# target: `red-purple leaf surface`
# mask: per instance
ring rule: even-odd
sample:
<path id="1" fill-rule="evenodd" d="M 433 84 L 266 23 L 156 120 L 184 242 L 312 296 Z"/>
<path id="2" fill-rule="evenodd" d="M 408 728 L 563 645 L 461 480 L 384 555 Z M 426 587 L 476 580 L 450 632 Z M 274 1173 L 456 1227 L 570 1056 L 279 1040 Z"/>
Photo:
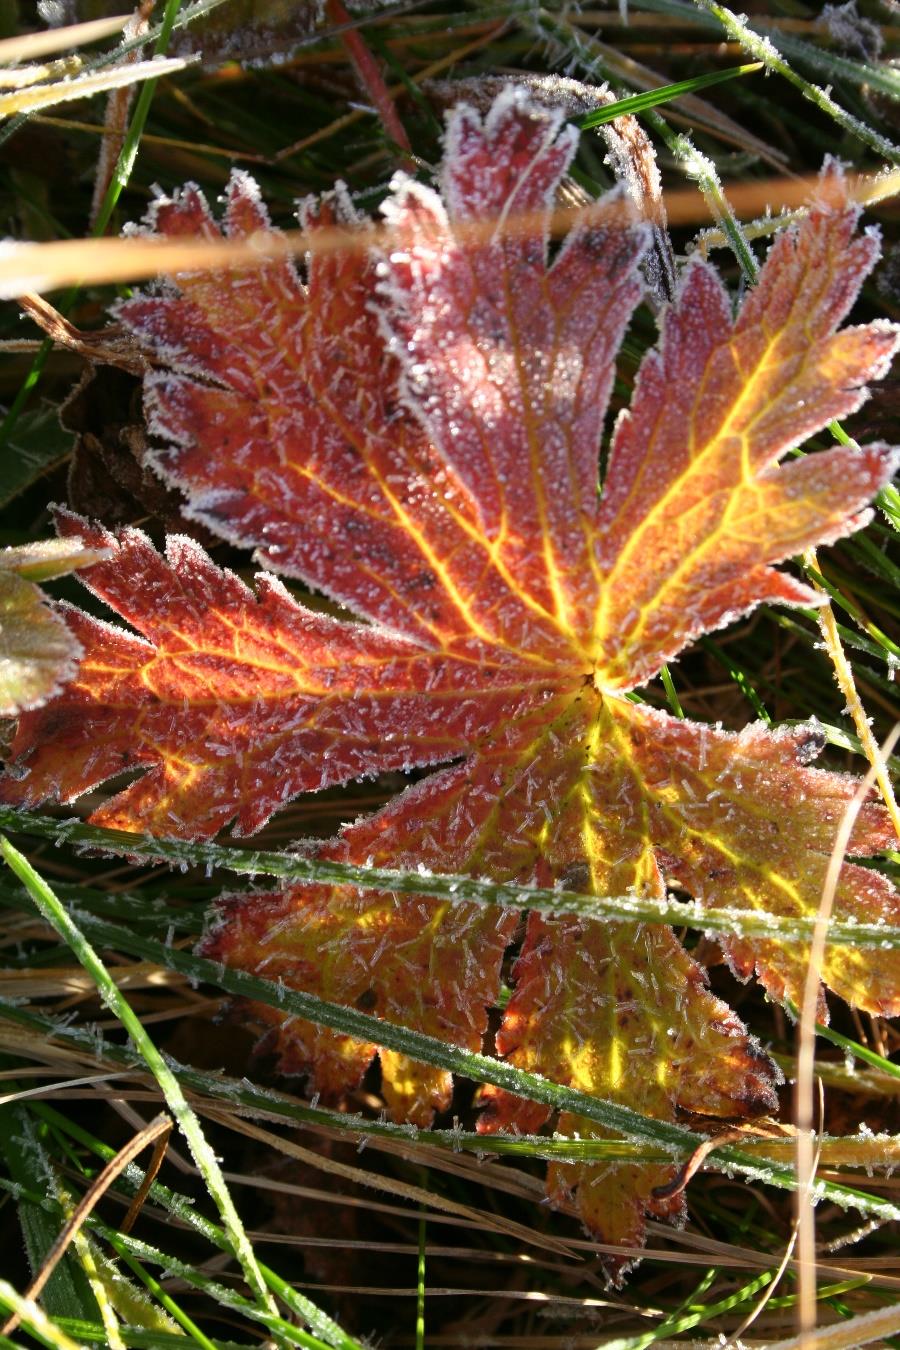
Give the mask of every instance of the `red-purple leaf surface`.
<path id="1" fill-rule="evenodd" d="M 14 753 L 25 738 L 35 742 L 28 776 L 6 790 L 24 805 L 43 799 L 50 780 L 59 799 L 68 801 L 126 769 L 145 766 L 150 770 L 95 814 L 95 820 L 111 827 L 193 837 L 212 835 L 233 820 L 239 833 L 258 829 L 278 807 L 298 794 L 389 769 L 407 769 L 455 757 L 496 726 L 547 700 L 546 673 L 540 662 L 536 669 L 497 648 L 475 661 L 432 653 L 382 629 L 335 619 L 297 604 L 274 575 L 260 574 L 255 595 L 233 574 L 217 568 L 193 540 L 172 536 L 164 559 L 138 530 L 123 530 L 117 537 L 63 512 L 58 519 L 60 531 L 111 552 L 109 560 L 84 571 L 92 590 L 142 633 L 141 639 L 75 610 L 67 610 L 69 625 L 84 647 L 85 658 L 65 697 L 48 705 L 43 723 L 22 723 Z"/>
<path id="2" fill-rule="evenodd" d="M 813 732 L 752 727 L 739 734 L 676 719 L 622 697 L 698 636 L 765 600 L 814 605 L 817 596 L 776 563 L 856 529 L 895 461 L 884 447 L 841 447 L 780 463 L 787 451 L 862 401 L 866 381 L 883 375 L 897 339 L 887 324 L 838 329 L 878 251 L 874 234 L 860 234 L 834 169 L 802 225 L 781 235 L 737 317 L 713 267 L 692 261 L 613 436 L 602 494 L 596 477 L 615 357 L 639 293 L 645 230 L 617 195 L 592 207 L 549 262 L 546 219 L 575 142 L 556 117 L 507 92 L 483 120 L 465 108 L 450 117 L 441 195 L 401 177 L 386 207 L 387 236 L 380 253 L 312 250 L 304 280 L 288 262 L 242 272 L 194 275 L 119 305 L 119 316 L 158 365 L 146 381 L 158 470 L 185 493 L 187 514 L 349 610 L 336 619 L 296 600 L 267 572 L 249 588 L 186 540 L 171 540 L 165 560 L 134 530 L 114 538 L 63 515 L 60 529 L 117 552 L 86 575 L 91 586 L 140 636 L 66 611 L 85 654 L 78 679 L 47 708 L 22 717 L 4 801 L 70 800 L 128 768 L 145 772 L 93 818 L 125 828 L 207 837 L 228 823 L 250 832 L 294 795 L 396 768 L 442 767 L 316 851 L 331 859 L 562 884 L 586 893 L 663 895 L 671 883 L 705 903 L 791 916 L 815 915 L 831 850 L 857 780 L 808 767 Z M 688 1113 L 739 1119 L 774 1107 L 777 1072 L 667 927 L 530 916 L 496 1050 L 517 1064 L 663 1119 Z M 335 887 L 288 887 L 276 894 L 226 898 L 204 949 L 219 959 L 479 1050 L 517 920 L 508 913 Z M 564 1164 L 551 1168 L 551 1197 L 569 1195 L 587 1224 L 610 1243 L 640 1244 L 645 1212 L 677 1218 L 682 1201 L 654 1194 L 671 1168 Z M 264 1009 L 252 1010 L 287 1071 L 307 1071 L 332 1098 L 359 1082 L 376 1049 Z M 823 981 L 860 1008 L 900 1012 L 900 958 L 892 951 L 828 948 Z M 775 998 L 798 998 L 809 952 L 768 939 L 731 938 L 723 946 L 736 973 L 757 976 Z M 382 1052 L 384 1092 L 393 1114 L 423 1123 L 450 1101 L 447 1074 Z M 897 924 L 897 896 L 882 875 L 848 862 L 839 876 L 836 914 Z M 211 237 L 220 230 L 196 188 L 155 204 L 150 229 Z M 227 192 L 224 231 L 233 236 L 269 227 L 252 182 L 236 174 Z M 482 1129 L 539 1128 L 547 1113 L 500 1092 L 483 1092 Z M 877 852 L 891 837 L 884 810 L 868 801 L 854 831 L 850 854 Z M 355 219 L 344 192 L 303 208 L 310 231 Z M 597 1133 L 587 1122 L 562 1118 L 560 1130 Z"/>

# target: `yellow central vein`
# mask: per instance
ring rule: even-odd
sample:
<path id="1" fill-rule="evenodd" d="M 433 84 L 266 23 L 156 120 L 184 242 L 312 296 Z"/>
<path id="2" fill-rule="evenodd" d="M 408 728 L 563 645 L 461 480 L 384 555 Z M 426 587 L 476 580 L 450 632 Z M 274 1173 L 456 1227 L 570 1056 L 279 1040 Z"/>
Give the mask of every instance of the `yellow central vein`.
<path id="1" fill-rule="evenodd" d="M 609 609 L 616 592 L 616 574 L 626 571 L 632 558 L 648 553 L 645 536 L 659 529 L 661 521 L 691 480 L 699 476 L 709 463 L 721 454 L 723 443 L 730 437 L 739 435 L 741 450 L 740 487 L 748 488 L 756 476 L 749 458 L 753 424 L 770 410 L 760 398 L 760 388 L 770 368 L 778 364 L 778 351 L 786 336 L 785 329 L 779 329 L 774 335 L 766 337 L 765 345 L 749 373 L 739 380 L 740 390 L 721 425 L 698 453 L 694 441 L 696 415 L 703 402 L 703 384 L 709 377 L 712 360 L 708 361 L 693 404 L 690 422 L 690 457 L 686 466 L 676 477 L 626 539 L 600 593 L 594 639 L 598 644 L 607 626 Z M 665 596 L 681 584 L 685 574 L 695 567 L 698 559 L 715 541 L 714 537 L 705 539 L 698 547 L 685 554 L 676 570 L 663 580 L 652 597 L 640 606 L 640 615 L 633 628 L 633 642 L 646 626 L 649 613 L 665 605 Z M 656 443 L 655 435 L 648 444 L 643 463 L 645 470 L 649 471 Z M 747 407 L 756 410 L 741 434 L 734 430 L 744 419 Z M 626 502 L 630 502 L 641 486 L 638 479 Z M 765 322 L 761 319 L 759 327 L 765 333 Z"/>

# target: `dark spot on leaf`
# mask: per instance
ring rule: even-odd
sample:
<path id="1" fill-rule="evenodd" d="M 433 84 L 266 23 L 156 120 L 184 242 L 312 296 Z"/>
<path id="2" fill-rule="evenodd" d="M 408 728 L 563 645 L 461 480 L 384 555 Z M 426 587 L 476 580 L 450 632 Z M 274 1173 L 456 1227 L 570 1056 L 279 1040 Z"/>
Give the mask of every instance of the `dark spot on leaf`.
<path id="1" fill-rule="evenodd" d="M 433 571 L 426 569 L 413 576 L 407 584 L 407 589 L 411 591 L 416 590 L 431 590 L 437 583 L 437 579 Z"/>
<path id="2" fill-rule="evenodd" d="M 570 891 L 582 892 L 588 890 L 590 886 L 590 870 L 586 861 L 579 861 L 566 868 L 561 877 L 563 888 Z"/>

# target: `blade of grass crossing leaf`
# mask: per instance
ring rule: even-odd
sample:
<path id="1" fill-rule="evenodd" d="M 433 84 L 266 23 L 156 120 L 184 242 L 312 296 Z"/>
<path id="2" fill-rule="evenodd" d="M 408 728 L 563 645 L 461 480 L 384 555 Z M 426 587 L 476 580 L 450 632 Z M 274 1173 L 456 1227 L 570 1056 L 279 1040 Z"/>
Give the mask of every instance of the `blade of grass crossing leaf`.
<path id="1" fill-rule="evenodd" d="M 896 671 L 898 660 L 879 643 L 866 637 L 861 636 L 858 632 L 840 623 L 836 623 L 837 632 L 844 646 L 863 653 L 885 663 L 889 679 L 892 672 Z M 815 622 L 817 618 L 817 611 L 799 611 L 804 613 Z M 861 746 L 858 753 L 863 753 Z M 870 670 L 869 674 L 874 675 Z"/>
<path id="2" fill-rule="evenodd" d="M 103 1001 L 120 1021 L 153 1074 L 190 1148 L 210 1194 L 216 1204 L 246 1279 L 260 1307 L 277 1316 L 276 1305 L 260 1274 L 256 1259 L 226 1185 L 217 1160 L 204 1135 L 198 1119 L 186 1100 L 176 1079 L 102 962 L 50 888 L 21 853 L 4 838 L 0 838 L 0 854 L 25 887 L 42 916 L 65 940 L 76 957 L 93 978 Z"/>
<path id="3" fill-rule="evenodd" d="M 843 648 L 833 608 L 826 589 L 815 579 L 821 575 L 815 549 L 809 549 L 804 556 L 805 567 L 826 602 L 819 609 L 817 618 L 827 652 L 831 660 L 838 686 L 846 702 L 861 745 L 896 833 L 900 838 L 900 812 L 883 754 L 874 735 L 868 718 L 857 690 L 852 668 Z"/>
<path id="4" fill-rule="evenodd" d="M 799 1009 L 793 1100 L 793 1122 L 795 1126 L 795 1169 L 798 1185 L 795 1197 L 795 1224 L 798 1277 L 797 1323 L 802 1344 L 815 1328 L 817 1319 L 816 1224 L 814 1188 L 821 1153 L 816 1138 L 817 1111 L 822 1112 L 820 1085 L 817 1092 L 815 1073 L 816 1037 L 816 1012 L 821 1000 L 821 981 L 827 946 L 827 926 L 834 908 L 841 873 L 855 823 L 872 786 L 887 779 L 887 769 L 876 742 L 869 757 L 871 766 L 841 813 L 821 891 L 817 915 L 818 927 L 809 945 Z M 835 620 L 830 605 L 825 605 L 821 624 L 842 693 L 848 694 L 842 668 L 847 662 L 839 642 L 829 637 Z M 900 723 L 893 730 L 884 749 L 889 754 L 900 731 Z M 890 808 L 893 798 L 888 781 L 886 805 Z M 856 697 L 855 687 L 849 675 L 850 692 Z M 815 549 L 807 552 L 815 566 Z M 858 713 L 851 707 L 856 722 Z"/>
<path id="5" fill-rule="evenodd" d="M 797 636 L 812 649 L 821 650 L 820 633 L 804 626 L 795 616 L 800 614 L 818 629 L 818 610 L 798 608 L 791 614 L 770 610 L 769 619 L 780 627 Z M 845 646 L 864 653 L 878 660 L 885 660 L 885 653 L 875 643 L 844 625 L 837 623 L 838 635 Z M 828 731 L 828 742 L 862 755 L 865 754 L 859 737 L 838 727 L 831 727 Z M 896 670 L 895 663 L 887 658 L 887 683 L 891 685 Z M 900 772 L 900 761 L 895 755 L 890 761 L 894 770 Z M 796 724 L 800 719 L 785 719 L 785 725 Z M 867 673 L 870 678 L 876 678 L 875 672 L 870 669 Z"/>
<path id="6" fill-rule="evenodd" d="M 621 99 L 615 103 L 590 113 L 578 123 L 581 130 L 588 130 L 607 123 L 627 114 L 636 115 L 647 110 L 672 101 L 680 97 L 763 69 L 763 62 L 757 61 L 751 63 L 673 83 L 629 97 Z"/>
<path id="7" fill-rule="evenodd" d="M 460 1130 L 431 1130 L 375 1120 L 302 1103 L 271 1088 L 257 1089 L 252 1083 L 236 1080 L 221 1074 L 208 1074 L 170 1060 L 172 1070 L 186 1089 L 214 1099 L 247 1108 L 250 1114 L 258 1113 L 290 1122 L 320 1125 L 357 1135 L 416 1141 L 452 1149 L 467 1148 L 479 1153 L 492 1152 L 517 1156 L 564 1157 L 573 1159 L 623 1157 L 657 1161 L 671 1157 L 671 1149 L 625 1141 L 556 1139 L 527 1136 L 484 1135 Z M 80 1047 L 94 1056 L 99 1055 L 106 1061 L 129 1067 L 137 1062 L 136 1057 L 125 1048 L 103 1039 L 92 1029 L 57 1022 L 0 1000 L 0 1018 L 39 1032 L 42 1036 Z M 45 1111 L 44 1104 L 34 1103 L 39 1115 Z M 73 1155 L 71 1164 L 77 1168 L 78 1160 Z"/>
<path id="8" fill-rule="evenodd" d="M 406 1027 L 287 987 L 145 938 L 138 938 L 115 925 L 95 922 L 86 917 L 82 920 L 86 933 L 95 932 L 102 944 L 143 956 L 222 989 L 312 1021 L 354 1038 L 383 1046 L 405 1055 L 560 1110 L 586 1117 L 629 1139 L 654 1142 L 678 1156 L 695 1149 L 698 1135 L 681 1126 L 643 1116 L 624 1106 L 555 1083 L 500 1060 L 466 1050 Z M 753 1156 L 729 1144 L 716 1151 L 716 1164 L 781 1188 L 794 1190 L 796 1183 L 792 1168 Z M 817 1182 L 818 1191 L 843 1207 L 882 1214 L 885 1218 L 900 1219 L 900 1207 L 835 1183 Z M 56 901 L 58 912 L 69 922 L 64 908 Z M 0 853 L 11 847 L 0 839 Z M 118 993 L 108 976 L 109 985 Z"/>
<path id="9" fill-rule="evenodd" d="M 844 547 L 844 552 L 865 568 L 867 573 L 876 573 L 878 584 L 860 576 L 858 571 L 852 575 L 831 556 L 829 562 L 829 570 L 835 581 L 852 589 L 854 595 L 882 607 L 895 618 L 900 618 L 900 569 L 895 566 L 888 557 L 882 554 L 872 539 L 866 539 L 867 548 Z M 887 581 L 890 590 L 879 583 Z"/>
<path id="10" fill-rule="evenodd" d="M 415 1142 L 457 1152 L 461 1150 L 521 1157 L 580 1161 L 591 1160 L 668 1161 L 672 1151 L 651 1143 L 604 1139 L 576 1139 L 569 1137 L 486 1135 L 457 1128 L 435 1129 L 417 1128 L 311 1105 L 270 1087 L 258 1088 L 246 1080 L 237 1080 L 220 1073 L 208 1073 L 169 1059 L 172 1070 L 184 1088 L 236 1108 L 243 1108 L 249 1116 L 330 1128 L 358 1138 Z M 62 1023 L 0 1000 L 0 1018 L 35 1032 L 46 1041 L 55 1040 L 70 1047 L 80 1047 L 93 1057 L 129 1068 L 138 1062 L 133 1052 L 102 1038 L 95 1030 Z M 873 1159 L 860 1157 L 859 1136 L 850 1136 L 848 1141 L 830 1137 L 823 1141 L 830 1154 L 843 1146 L 854 1151 L 846 1165 L 864 1165 Z M 743 1151 L 764 1155 L 768 1149 L 766 1140 L 748 1140 Z M 783 1066 L 792 1072 L 793 1060 L 784 1056 Z M 72 1166 L 79 1169 L 78 1157 L 72 1153 Z M 38 1114 L 44 1110 L 44 1103 L 34 1103 Z M 68 1147 L 63 1135 L 60 1148 Z"/>
<path id="11" fill-rule="evenodd" d="M 816 619 L 835 673 L 835 677 L 851 715 L 862 750 L 874 773 L 884 803 L 891 817 L 896 832 L 900 835 L 900 813 L 888 772 L 857 690 L 852 668 L 843 649 L 840 629 L 832 608 L 831 597 L 836 598 L 869 632 L 870 626 L 862 621 L 856 610 L 837 589 L 833 589 L 821 574 L 815 549 L 809 549 L 804 555 L 804 568 L 827 601 L 817 612 Z M 850 445 L 854 443 L 838 422 L 832 421 L 828 426 L 834 438 L 842 445 Z M 711 10 L 722 9 L 710 0 L 697 0 Z M 880 629 L 869 634 L 879 641 Z M 743 22 L 730 15 L 740 27 Z"/>
<path id="12" fill-rule="evenodd" d="M 806 569 L 807 573 L 816 583 L 823 590 L 851 617 L 856 621 L 878 646 L 895 659 L 900 660 L 900 647 L 885 633 L 862 614 L 852 600 L 845 596 L 837 585 L 824 576 L 816 566 L 809 564 Z"/>
<path id="13" fill-rule="evenodd" d="M 222 868 L 251 877 L 266 875 L 311 884 L 353 885 L 357 888 L 423 896 L 452 902 L 531 909 L 551 915 L 574 914 L 633 923 L 665 923 L 696 927 L 705 931 L 783 939 L 807 939 L 815 930 L 815 919 L 772 915 L 763 911 L 707 908 L 694 902 L 633 896 L 606 897 L 481 880 L 462 875 L 393 871 L 269 851 L 247 851 L 215 844 L 140 836 L 73 821 L 60 821 L 0 806 L 0 827 L 65 842 L 75 842 L 129 857 L 160 858 L 180 867 Z M 900 947 L 900 929 L 875 923 L 833 921 L 829 928 L 829 941 L 834 945 Z M 124 942 L 143 942 L 139 936 L 109 926 L 109 932 L 121 931 Z M 92 931 L 99 933 L 104 925 L 91 919 Z"/>

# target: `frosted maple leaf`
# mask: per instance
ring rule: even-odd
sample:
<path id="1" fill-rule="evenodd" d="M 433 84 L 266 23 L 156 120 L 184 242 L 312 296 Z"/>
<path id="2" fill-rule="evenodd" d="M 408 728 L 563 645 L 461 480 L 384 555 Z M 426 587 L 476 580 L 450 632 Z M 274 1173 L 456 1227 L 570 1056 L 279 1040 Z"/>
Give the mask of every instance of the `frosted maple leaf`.
<path id="1" fill-rule="evenodd" d="M 247 271 L 195 274 L 119 305 L 118 316 L 158 365 L 144 384 L 159 473 L 185 493 L 187 513 L 264 564 L 253 592 L 186 538 L 171 538 L 164 558 L 134 529 L 112 536 L 63 513 L 60 530 L 117 553 L 87 573 L 89 584 L 140 636 L 67 609 L 67 621 L 85 653 L 79 676 L 48 708 L 21 719 L 5 801 L 70 800 L 128 768 L 141 774 L 91 818 L 108 826 L 190 837 L 255 830 L 294 796 L 389 770 L 441 767 L 316 851 L 324 858 L 565 885 L 600 895 L 663 895 L 669 882 L 704 902 L 793 916 L 814 915 L 838 825 L 857 780 L 808 767 L 809 732 L 752 726 L 739 734 L 675 718 L 626 697 L 693 641 L 764 601 L 815 606 L 819 596 L 776 563 L 857 529 L 896 459 L 884 446 L 839 447 L 778 463 L 791 448 L 862 402 L 865 382 L 885 373 L 897 339 L 885 322 L 838 330 L 879 250 L 874 232 L 859 233 L 838 172 L 831 168 L 805 221 L 780 236 L 737 316 L 714 268 L 692 259 L 614 432 L 599 496 L 598 457 L 617 350 L 640 293 L 645 230 L 615 193 L 584 213 L 549 263 L 546 219 L 578 138 L 557 116 L 508 91 L 483 119 L 463 106 L 450 116 L 440 194 L 400 176 L 385 209 L 389 241 L 375 259 L 362 248 L 311 252 L 305 282 L 287 261 Z M 530 916 L 495 1048 L 516 1064 L 664 1120 L 682 1113 L 738 1118 L 774 1108 L 777 1071 L 668 927 Z M 518 918 L 508 912 L 338 887 L 297 887 L 225 900 L 204 949 L 223 961 L 479 1050 Z M 646 1211 L 677 1218 L 684 1200 L 660 1195 L 669 1165 L 553 1165 L 549 1188 L 607 1242 L 640 1244 Z M 257 1010 L 285 1071 L 309 1073 L 331 1099 L 359 1082 L 376 1049 L 266 1007 Z M 886 1015 L 900 1010 L 897 952 L 829 948 L 822 978 L 853 1005 Z M 395 1116 L 424 1124 L 450 1101 L 449 1074 L 382 1050 L 383 1093 Z M 808 950 L 763 938 L 726 938 L 731 967 L 780 998 L 799 996 Z M 897 922 L 897 898 L 884 876 L 848 861 L 841 870 L 835 915 Z M 154 204 L 148 229 L 215 238 L 220 230 L 197 188 Z M 270 228 L 253 183 L 237 173 L 226 194 L 225 232 L 232 237 Z M 486 1089 L 480 1128 L 540 1128 L 547 1109 Z M 891 836 L 885 811 L 871 800 L 859 812 L 850 854 L 876 852 Z M 358 222 L 342 189 L 302 212 L 310 232 Z M 293 599 L 272 569 L 333 597 L 349 617 L 331 618 Z M 562 1117 L 561 1132 L 602 1133 L 595 1124 Z"/>

